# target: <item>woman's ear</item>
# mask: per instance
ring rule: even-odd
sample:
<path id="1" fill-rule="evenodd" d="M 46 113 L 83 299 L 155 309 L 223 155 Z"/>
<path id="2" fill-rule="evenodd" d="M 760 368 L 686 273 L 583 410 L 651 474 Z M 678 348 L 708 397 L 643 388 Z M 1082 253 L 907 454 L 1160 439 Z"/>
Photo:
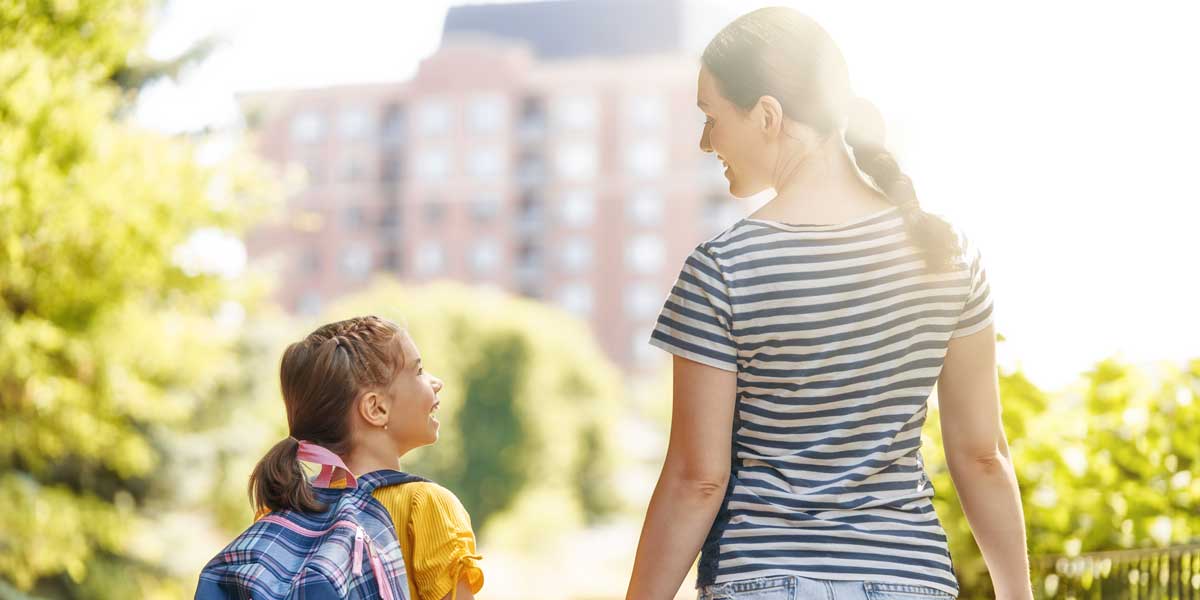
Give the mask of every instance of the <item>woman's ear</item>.
<path id="1" fill-rule="evenodd" d="M 781 131 L 784 117 L 782 107 L 778 100 L 771 96 L 761 96 L 757 103 L 758 112 L 756 125 L 765 136 L 772 138 L 778 136 Z"/>

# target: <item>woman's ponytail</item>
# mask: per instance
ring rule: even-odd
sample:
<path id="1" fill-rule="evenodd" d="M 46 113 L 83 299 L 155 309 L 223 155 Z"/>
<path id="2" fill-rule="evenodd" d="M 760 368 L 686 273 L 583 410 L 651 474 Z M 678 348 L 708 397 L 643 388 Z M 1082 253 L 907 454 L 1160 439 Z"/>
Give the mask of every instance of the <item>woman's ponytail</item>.
<path id="1" fill-rule="evenodd" d="M 885 147 L 885 131 L 882 117 L 876 108 L 869 102 L 860 98 L 852 100 L 848 112 L 848 118 L 845 138 L 860 171 L 869 176 L 879 190 L 894 204 L 899 208 L 910 236 L 924 255 L 927 264 L 933 272 L 944 272 L 954 269 L 961 251 L 958 238 L 951 225 L 939 216 L 925 212 L 920 206 L 911 179 L 903 173 L 894 157 Z"/>
<path id="2" fill-rule="evenodd" d="M 921 251 L 928 267 L 936 273 L 953 270 L 961 253 L 957 235 L 946 221 L 921 209 L 911 181 L 900 169 L 894 157 L 886 150 L 883 121 L 877 110 L 868 102 L 853 97 L 847 65 L 841 52 L 827 32 L 812 19 L 793 9 L 785 7 L 765 7 L 743 15 L 724 27 L 707 46 L 702 56 L 702 64 L 716 78 L 723 96 L 744 111 L 750 110 L 764 95 L 779 100 L 786 117 L 807 125 L 823 134 L 836 134 L 844 121 L 847 125 L 846 141 L 858 166 L 902 213 L 911 239 Z"/>
<path id="3" fill-rule="evenodd" d="M 299 441 L 289 436 L 273 446 L 255 467 L 249 481 L 249 493 L 252 506 L 257 510 L 264 508 L 271 510 L 292 510 L 308 512 L 320 512 L 326 509 L 325 505 L 317 499 L 313 489 L 298 458 Z"/>

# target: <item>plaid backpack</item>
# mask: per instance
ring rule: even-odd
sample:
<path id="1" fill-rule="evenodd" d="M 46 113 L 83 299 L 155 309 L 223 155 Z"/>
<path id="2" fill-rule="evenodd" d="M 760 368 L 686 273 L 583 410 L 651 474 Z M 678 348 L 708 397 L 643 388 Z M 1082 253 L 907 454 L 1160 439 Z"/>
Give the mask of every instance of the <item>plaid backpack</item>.
<path id="1" fill-rule="evenodd" d="M 199 600 L 246 600 L 273 599 L 322 600 L 327 599 L 408 600 L 409 593 L 405 566 L 392 518 L 383 505 L 370 494 L 378 487 L 426 480 L 416 476 L 392 470 L 379 470 L 355 478 L 336 455 L 319 446 L 302 441 L 300 455 L 301 460 L 321 463 L 324 467 L 313 483 L 317 497 L 329 507 L 322 513 L 308 513 L 289 510 L 273 511 L 259 519 L 209 562 L 201 572 L 195 598 Z M 346 487 L 340 489 L 330 488 L 331 478 L 337 468 L 345 470 Z"/>

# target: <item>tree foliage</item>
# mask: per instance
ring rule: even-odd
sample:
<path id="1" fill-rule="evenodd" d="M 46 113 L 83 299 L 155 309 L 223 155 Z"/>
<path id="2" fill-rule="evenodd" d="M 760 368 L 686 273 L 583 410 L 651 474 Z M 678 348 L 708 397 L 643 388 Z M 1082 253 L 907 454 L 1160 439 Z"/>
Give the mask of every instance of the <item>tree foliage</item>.
<path id="1" fill-rule="evenodd" d="M 142 131 L 118 117 L 129 96 L 113 81 L 145 39 L 147 5 L 138 1 L 28 2 L 0 0 L 0 257 L 0 504 L 0 577 L 19 590 L 54 597 L 149 597 L 176 594 L 169 563 L 152 535 L 177 494 L 165 472 L 177 432 L 191 429 L 194 416 L 214 403 L 221 376 L 236 371 L 233 330 L 217 326 L 213 315 L 233 297 L 227 280 L 176 260 L 197 232 L 237 232 L 250 213 L 238 202 L 249 174 L 200 165 L 192 143 Z"/>
<path id="2" fill-rule="evenodd" d="M 1134 366 L 1112 359 L 1102 361 L 1067 390 L 1052 394 L 1040 390 L 1019 371 L 999 373 L 1004 423 L 1022 495 L 1029 548 L 1032 556 L 1075 555 L 1082 552 L 1154 547 L 1193 542 L 1200 538 L 1200 359 L 1185 365 Z M 924 450 L 937 494 L 935 505 L 950 539 L 951 552 L 963 586 L 963 597 L 986 597 L 990 588 L 984 563 L 959 504 L 943 456 L 939 427 L 930 427 Z M 936 422 L 936 410 L 930 412 L 930 420 Z"/>

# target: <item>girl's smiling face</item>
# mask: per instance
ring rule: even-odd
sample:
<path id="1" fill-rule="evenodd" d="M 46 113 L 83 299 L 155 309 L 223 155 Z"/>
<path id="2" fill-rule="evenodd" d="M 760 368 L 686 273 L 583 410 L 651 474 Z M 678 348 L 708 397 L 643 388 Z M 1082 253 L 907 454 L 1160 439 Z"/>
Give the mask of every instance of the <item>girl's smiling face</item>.
<path id="1" fill-rule="evenodd" d="M 403 366 L 387 390 L 387 395 L 391 402 L 387 432 L 401 454 L 414 448 L 435 443 L 438 439 L 440 424 L 434 415 L 440 404 L 437 395 L 445 385 L 441 380 L 424 369 L 419 350 L 407 332 L 400 332 L 399 339 L 404 358 Z"/>

